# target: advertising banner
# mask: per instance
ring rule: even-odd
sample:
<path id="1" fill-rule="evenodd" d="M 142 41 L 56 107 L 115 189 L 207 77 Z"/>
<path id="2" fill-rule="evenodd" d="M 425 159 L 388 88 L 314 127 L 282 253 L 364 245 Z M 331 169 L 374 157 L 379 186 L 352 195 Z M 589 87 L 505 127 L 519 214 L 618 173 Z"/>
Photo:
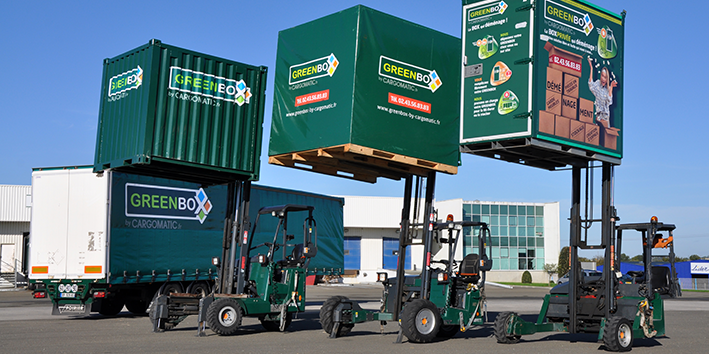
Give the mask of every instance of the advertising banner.
<path id="1" fill-rule="evenodd" d="M 463 64 L 460 144 L 470 144 L 530 137 L 600 153 L 615 158 L 622 158 L 623 70 L 624 26 L 623 17 L 581 0 L 538 0 L 533 7 L 530 0 L 489 0 L 485 1 L 463 1 Z"/>

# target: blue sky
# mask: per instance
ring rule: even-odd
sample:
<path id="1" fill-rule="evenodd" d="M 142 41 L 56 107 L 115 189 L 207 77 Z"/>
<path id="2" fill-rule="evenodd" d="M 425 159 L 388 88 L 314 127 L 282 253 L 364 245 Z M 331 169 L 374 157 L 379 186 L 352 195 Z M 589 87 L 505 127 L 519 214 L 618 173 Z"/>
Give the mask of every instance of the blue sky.
<path id="1" fill-rule="evenodd" d="M 262 1 L 113 1 L 7 1 L 0 5 L 0 61 L 3 72 L 0 79 L 0 184 L 30 184 L 32 167 L 93 164 L 103 59 L 115 56 L 157 38 L 165 43 L 241 62 L 269 67 L 262 159 L 261 184 L 335 195 L 402 196 L 404 183 L 386 180 L 371 184 L 267 165 L 267 145 L 273 101 L 273 79 L 278 31 L 361 4 L 460 38 L 461 1 L 345 1 Z M 709 214 L 709 189 L 706 183 L 709 167 L 707 140 L 709 125 L 704 86 L 709 80 L 706 59 L 709 55 L 703 24 L 709 9 L 709 1 L 683 1 L 681 8 L 667 9 L 666 2 L 595 0 L 596 4 L 615 13 L 627 10 L 624 87 L 624 157 L 621 165 L 615 169 L 615 204 L 623 222 L 643 222 L 656 215 L 663 221 L 677 224 L 676 247 L 679 256 L 709 255 L 709 232 L 702 222 Z M 467 200 L 561 203 L 562 246 L 568 244 L 568 215 L 572 173 L 565 171 L 552 172 L 464 154 L 458 175 L 438 175 L 437 200 L 460 198 Z M 640 248 L 628 245 L 625 249 L 630 256 L 640 253 Z"/>

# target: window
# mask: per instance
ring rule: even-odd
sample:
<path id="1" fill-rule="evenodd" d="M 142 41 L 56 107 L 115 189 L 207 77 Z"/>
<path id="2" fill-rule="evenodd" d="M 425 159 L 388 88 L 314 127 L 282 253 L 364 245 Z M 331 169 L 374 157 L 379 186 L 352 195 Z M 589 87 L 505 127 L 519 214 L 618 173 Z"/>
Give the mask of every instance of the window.
<path id="1" fill-rule="evenodd" d="M 490 205 L 485 204 L 483 205 L 482 206 L 482 210 L 481 214 L 487 215 L 485 214 L 490 214 Z"/>
<path id="2" fill-rule="evenodd" d="M 509 225 L 512 226 L 516 226 L 517 224 L 517 217 L 515 216 L 509 216 Z"/>
<path id="3" fill-rule="evenodd" d="M 480 214 L 481 212 L 481 206 L 478 204 L 473 204 L 472 207 L 472 213 L 475 214 Z"/>
<path id="4" fill-rule="evenodd" d="M 508 221 L 508 217 L 506 216 L 500 216 L 499 219 L 499 225 L 503 226 L 507 226 L 508 224 L 507 219 Z"/>
<path id="5" fill-rule="evenodd" d="M 517 215 L 517 206 L 509 206 L 508 209 L 509 209 L 508 211 L 509 215 Z"/>
<path id="6" fill-rule="evenodd" d="M 491 220 L 490 224 L 493 225 L 499 225 L 499 216 L 491 216 L 490 219 Z"/>
<path id="7" fill-rule="evenodd" d="M 506 205 L 501 205 L 499 211 L 500 215 L 507 215 L 508 213 L 508 206 Z"/>
<path id="8" fill-rule="evenodd" d="M 533 206 L 528 206 L 526 207 L 527 211 L 527 215 L 532 215 L 532 217 L 535 213 L 535 207 Z"/>
<path id="9" fill-rule="evenodd" d="M 531 216 L 528 216 L 527 219 L 527 226 L 535 226 L 535 217 Z"/>
<path id="10" fill-rule="evenodd" d="M 544 207 L 542 206 L 536 206 L 536 215 L 539 216 L 543 216 L 544 214 Z"/>
<path id="11" fill-rule="evenodd" d="M 509 258 L 509 249 L 507 247 L 503 247 L 501 248 L 500 249 L 500 256 L 503 258 Z"/>
<path id="12" fill-rule="evenodd" d="M 491 212 L 489 212 L 493 215 L 499 215 L 499 206 L 497 205 L 491 205 Z"/>
<path id="13" fill-rule="evenodd" d="M 526 215 L 526 208 L 523 206 L 519 206 L 517 209 L 517 214 L 520 215 Z"/>

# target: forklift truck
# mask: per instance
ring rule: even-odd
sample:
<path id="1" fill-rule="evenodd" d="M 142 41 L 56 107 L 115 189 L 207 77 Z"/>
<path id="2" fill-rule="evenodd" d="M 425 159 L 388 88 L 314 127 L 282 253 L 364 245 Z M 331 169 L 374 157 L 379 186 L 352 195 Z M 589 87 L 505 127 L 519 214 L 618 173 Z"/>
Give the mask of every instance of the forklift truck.
<path id="1" fill-rule="evenodd" d="M 634 338 L 649 338 L 665 335 L 665 322 L 663 297 L 682 296 L 676 273 L 673 237 L 674 225 L 660 222 L 653 216 L 649 223 L 615 224 L 618 219 L 615 208 L 611 204 L 612 169 L 609 163 L 603 163 L 602 220 L 580 220 L 580 187 L 581 173 L 578 167 L 573 167 L 573 180 L 570 259 L 571 265 L 569 282 L 555 287 L 545 297 L 536 322 L 527 322 L 514 312 L 501 312 L 496 319 L 494 332 L 499 343 L 510 344 L 519 342 L 521 336 L 541 332 L 596 333 L 608 351 L 631 351 Z M 621 276 L 619 262 L 624 231 L 636 230 L 642 234 L 644 271 L 627 273 L 634 279 L 630 284 L 619 280 Z M 603 273 L 601 277 L 584 277 L 578 258 L 578 248 L 587 249 L 605 249 Z M 602 237 L 600 245 L 590 245 L 587 238 L 582 238 L 581 225 L 592 221 L 602 221 Z M 669 267 L 652 266 L 652 259 L 662 256 L 653 255 L 654 250 L 669 249 Z M 668 237 L 662 236 L 665 231 Z"/>
<path id="2" fill-rule="evenodd" d="M 219 269 L 218 283 L 209 295 L 178 293 L 161 295 L 155 299 L 150 312 L 154 333 L 173 328 L 189 315 L 198 315 L 198 335 L 203 337 L 206 325 L 218 335 L 232 335 L 236 333 L 244 316 L 257 317 L 265 329 L 271 331 L 283 331 L 290 325 L 293 313 L 305 311 L 305 292 L 306 272 L 310 259 L 317 254 L 317 226 L 313 216 L 314 206 L 288 204 L 260 208 L 253 227 L 249 233 L 248 211 L 250 195 L 250 184 L 246 181 L 239 189 L 241 205 L 238 212 L 240 221 L 235 230 L 230 228 L 228 223 L 225 228 L 225 243 L 232 238 L 231 247 L 224 247 L 221 259 L 230 259 L 223 266 L 216 256 L 212 261 Z M 262 218 L 270 216 L 279 219 L 272 241 L 252 246 L 253 237 Z M 296 241 L 295 236 L 288 233 L 288 219 L 305 214 L 302 237 Z M 236 242 L 240 243 L 239 259 L 235 257 Z M 237 237 L 229 237 L 233 231 Z M 227 208 L 233 210 L 233 204 Z"/>
<path id="3" fill-rule="evenodd" d="M 432 204 L 435 182 L 435 172 L 430 172 L 426 178 L 425 215 L 429 218 L 425 224 L 414 224 L 409 222 L 411 203 L 411 177 L 406 179 L 405 193 L 400 236 L 396 277 L 387 280 L 386 273 L 378 273 L 378 279 L 384 286 L 381 311 L 364 310 L 356 302 L 343 296 L 335 296 L 325 301 L 320 311 L 320 323 L 331 339 L 348 334 L 355 324 L 370 321 L 381 321 L 382 327 L 389 321 L 398 321 L 400 328 L 396 341 L 401 342 L 403 336 L 416 343 L 430 342 L 437 337 L 447 338 L 478 325 L 482 325 L 485 300 L 484 286 L 485 272 L 491 269 L 493 263 L 488 259 L 490 232 L 486 223 L 469 221 L 454 221 L 450 214 L 445 222 L 435 222 Z M 423 227 L 424 267 L 419 276 L 404 276 L 407 247 L 414 244 L 410 227 Z M 477 236 L 479 241 L 478 252 L 466 255 L 460 264 L 456 264 L 454 257 L 461 231 L 468 227 L 476 228 L 479 232 Z M 449 245 L 447 258 L 436 261 L 432 259 L 432 244 L 437 237 L 440 243 Z M 441 263 L 444 268 L 433 268 L 432 263 Z M 417 186 L 421 183 L 421 178 L 417 176 Z"/>

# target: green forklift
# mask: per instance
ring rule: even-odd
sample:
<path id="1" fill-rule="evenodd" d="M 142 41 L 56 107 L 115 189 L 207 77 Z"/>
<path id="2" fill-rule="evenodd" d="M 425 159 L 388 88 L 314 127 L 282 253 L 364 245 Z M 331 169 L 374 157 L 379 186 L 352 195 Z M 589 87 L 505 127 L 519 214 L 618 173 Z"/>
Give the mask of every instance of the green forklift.
<path id="1" fill-rule="evenodd" d="M 516 312 L 500 312 L 495 321 L 494 333 L 499 343 L 512 344 L 520 341 L 521 336 L 542 332 L 597 333 L 598 340 L 602 341 L 607 351 L 630 351 L 635 338 L 651 338 L 665 335 L 664 298 L 682 296 L 675 267 L 675 258 L 673 236 L 675 225 L 659 222 L 656 216 L 646 223 L 615 224 L 618 219 L 615 208 L 610 204 L 612 167 L 607 163 L 603 163 L 602 237 L 600 245 L 589 245 L 587 233 L 583 238 L 581 228 L 593 219 L 580 220 L 580 168 L 573 167 L 573 180 L 570 258 L 571 265 L 569 282 L 558 285 L 550 290 L 550 294 L 546 295 L 536 322 L 525 321 Z M 641 233 L 643 256 L 643 271 L 630 271 L 625 275 L 621 274 L 619 261 L 622 247 L 623 231 L 634 231 Z M 585 276 L 578 261 L 578 249 L 605 249 L 603 272 L 601 276 Z M 664 258 L 669 260 L 669 267 L 653 265 L 653 259 Z M 669 251 L 665 256 L 652 253 L 659 250 Z"/>
<path id="2" fill-rule="evenodd" d="M 246 185 L 240 188 L 241 206 L 238 211 L 239 221 L 236 230 L 230 230 L 228 222 L 225 228 L 225 243 L 232 238 L 232 247 L 224 247 L 221 259 L 228 259 L 223 265 L 218 257 L 212 258 L 219 271 L 218 282 L 210 294 L 173 293 L 157 296 L 149 310 L 154 333 L 173 328 L 189 315 L 198 315 L 198 336 L 205 336 L 206 325 L 217 335 L 232 335 L 237 332 L 244 316 L 257 317 L 265 329 L 271 331 L 284 331 L 290 324 L 294 313 L 305 311 L 306 271 L 311 258 L 317 255 L 317 226 L 313 214 L 314 206 L 288 204 L 261 208 L 251 229 L 249 227 L 248 214 L 250 186 Z M 272 241 L 256 245 L 252 244 L 259 223 L 269 216 L 277 219 L 277 224 Z M 302 237 L 297 238 L 288 231 L 289 218 L 303 217 Z M 239 245 L 239 258 L 235 257 L 236 241 Z M 232 231 L 239 237 L 227 237 Z"/>
<path id="3" fill-rule="evenodd" d="M 387 278 L 387 273 L 378 273 L 378 279 L 384 286 L 380 311 L 363 310 L 357 302 L 342 296 L 334 296 L 325 301 L 320 311 L 320 323 L 331 339 L 349 334 L 355 324 L 371 321 L 381 321 L 382 328 L 389 321 L 398 321 L 400 326 L 396 342 L 400 343 L 405 335 L 410 342 L 421 343 L 431 342 L 436 338 L 449 338 L 460 332 L 482 324 L 485 307 L 485 272 L 491 269 L 493 263 L 488 259 L 490 232 L 486 223 L 470 221 L 454 221 L 450 214 L 445 222 L 435 222 L 432 204 L 435 181 L 435 172 L 430 172 L 426 178 L 425 214 L 429 220 L 424 224 L 414 224 L 409 221 L 411 206 L 412 177 L 406 178 L 406 183 L 399 244 L 396 277 Z M 421 274 L 414 276 L 405 276 L 405 262 L 407 247 L 414 244 L 413 230 L 423 227 L 424 266 Z M 466 255 L 458 265 L 454 258 L 460 235 L 464 228 L 472 228 L 478 232 L 478 252 Z M 446 259 L 434 260 L 432 252 L 433 242 L 448 246 Z M 423 177 L 416 176 L 416 201 Z M 432 267 L 435 262 L 441 266 Z"/>

